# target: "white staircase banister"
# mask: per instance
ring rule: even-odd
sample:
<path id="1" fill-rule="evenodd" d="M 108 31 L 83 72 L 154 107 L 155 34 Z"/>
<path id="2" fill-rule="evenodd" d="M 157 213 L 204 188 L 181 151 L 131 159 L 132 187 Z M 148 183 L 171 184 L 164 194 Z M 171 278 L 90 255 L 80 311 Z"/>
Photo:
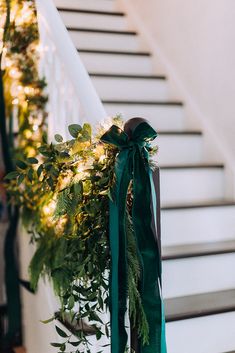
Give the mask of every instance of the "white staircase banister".
<path id="1" fill-rule="evenodd" d="M 68 32 L 52 0 L 36 0 L 36 2 L 38 17 L 39 30 L 41 38 L 41 44 L 43 49 L 43 38 L 50 36 L 49 37 L 54 46 L 54 50 L 62 63 L 66 75 L 73 87 L 74 93 L 80 104 L 82 112 L 82 120 L 95 124 L 107 117 L 107 115 L 99 98 L 93 86 L 89 76 L 70 37 Z M 50 98 L 50 90 L 49 92 L 49 100 Z M 43 54 L 47 56 L 47 53 Z"/>

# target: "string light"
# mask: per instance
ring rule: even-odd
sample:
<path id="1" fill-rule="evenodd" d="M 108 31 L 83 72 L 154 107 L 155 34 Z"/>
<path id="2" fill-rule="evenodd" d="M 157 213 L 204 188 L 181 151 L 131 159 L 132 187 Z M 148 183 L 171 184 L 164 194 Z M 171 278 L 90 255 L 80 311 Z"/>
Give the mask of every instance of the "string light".
<path id="1" fill-rule="evenodd" d="M 35 1 L 30 1 L 14 0 L 10 2 L 10 22 L 6 28 L 6 20 L 7 6 L 2 4 L 0 6 L 0 49 L 2 52 L 1 69 L 4 70 L 4 85 L 6 108 L 7 113 L 13 117 L 13 124 L 18 127 L 18 147 L 20 147 L 23 154 L 29 156 L 36 156 L 37 152 L 37 148 L 41 146 L 43 132 L 45 128 L 45 123 L 46 115 L 45 108 L 47 97 L 43 92 L 43 88 L 45 85 L 44 81 L 39 79 L 38 70 L 38 65 L 39 55 L 42 49 L 39 43 L 39 35 L 35 26 L 37 23 Z M 4 30 L 7 30 L 6 42 L 3 45 Z"/>

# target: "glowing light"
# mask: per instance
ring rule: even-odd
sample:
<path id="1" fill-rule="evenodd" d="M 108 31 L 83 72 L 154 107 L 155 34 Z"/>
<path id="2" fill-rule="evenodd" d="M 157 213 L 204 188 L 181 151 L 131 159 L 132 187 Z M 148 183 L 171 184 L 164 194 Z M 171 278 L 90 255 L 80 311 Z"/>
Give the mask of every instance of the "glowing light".
<path id="1" fill-rule="evenodd" d="M 20 84 L 19 86 L 15 81 L 11 86 L 10 91 L 11 95 L 13 96 L 11 97 L 16 97 L 22 92 L 23 88 Z"/>
<path id="2" fill-rule="evenodd" d="M 24 132 L 24 136 L 28 139 L 30 139 L 32 136 L 32 131 L 31 131 L 28 129 L 27 128 Z"/>
<path id="3" fill-rule="evenodd" d="M 56 204 L 55 200 L 51 199 L 53 200 L 48 201 L 50 202 L 48 203 L 47 204 L 43 206 L 42 211 L 43 215 L 45 216 L 49 216 L 49 217 L 53 216 L 54 213 L 56 208 Z"/>
<path id="4" fill-rule="evenodd" d="M 14 105 L 18 105 L 19 103 L 19 99 L 18 98 L 14 98 L 12 101 L 13 106 Z"/>
<path id="5" fill-rule="evenodd" d="M 24 88 L 24 92 L 28 95 L 33 95 L 35 93 L 35 89 L 33 87 L 27 86 Z"/>
<path id="6" fill-rule="evenodd" d="M 11 68 L 9 71 L 9 76 L 12 78 L 16 79 L 20 78 L 21 74 L 18 70 L 17 68 Z"/>

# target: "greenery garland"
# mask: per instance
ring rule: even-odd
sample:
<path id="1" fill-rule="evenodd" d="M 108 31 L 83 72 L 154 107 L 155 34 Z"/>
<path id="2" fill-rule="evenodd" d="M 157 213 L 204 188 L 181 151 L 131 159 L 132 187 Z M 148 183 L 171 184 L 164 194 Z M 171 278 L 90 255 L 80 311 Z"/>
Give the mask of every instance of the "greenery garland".
<path id="1" fill-rule="evenodd" d="M 37 148 L 41 145 L 43 136 L 46 132 L 46 119 L 47 115 L 45 109 L 48 98 L 45 92 L 46 83 L 44 78 L 40 78 L 38 65 L 39 65 L 40 50 L 38 29 L 35 2 L 31 0 L 7 0 L 0 3 L 0 40 L 1 62 L 1 70 L 3 77 L 6 113 L 6 118 L 8 118 L 8 131 L 11 136 L 17 131 L 17 145 L 13 152 L 14 158 L 25 156 L 31 157 L 35 156 L 37 152 Z M 7 17 L 7 26 L 5 26 Z"/>
<path id="2" fill-rule="evenodd" d="M 30 265 L 31 281 L 33 288 L 37 288 L 38 281 L 41 275 L 48 275 L 53 282 L 55 291 L 62 303 L 59 312 L 46 322 L 59 318 L 63 322 L 68 321 L 73 323 L 71 336 L 56 326 L 57 333 L 65 339 L 63 343 L 51 343 L 62 351 L 66 350 L 69 344 L 76 347 L 85 346 L 85 351 L 89 353 L 90 349 L 88 340 L 81 323 L 86 319 L 91 322 L 98 340 L 105 334 L 109 337 L 109 322 L 103 323 L 99 314 L 105 310 L 109 303 L 108 282 L 107 273 L 110 268 L 110 254 L 108 233 L 109 205 L 109 198 L 112 198 L 112 186 L 114 182 L 114 165 L 118 151 L 116 147 L 100 144 L 99 135 L 93 138 L 90 125 L 84 123 L 83 127 L 79 125 L 70 125 L 69 129 L 72 139 L 64 142 L 62 136 L 55 134 L 56 144 L 44 144 L 39 149 L 43 161 L 33 158 L 17 161 L 17 171 L 7 175 L 8 190 L 11 195 L 11 202 L 21 206 L 23 218 L 37 248 Z M 128 291 L 130 316 L 134 326 L 138 328 L 138 334 L 147 345 L 149 328 L 138 292 L 138 284 L 140 273 L 140 268 L 133 231 L 131 218 L 128 213 L 127 218 L 128 268 Z M 131 188 L 128 202 L 131 209 Z M 121 121 L 117 118 L 114 123 L 121 125 Z M 72 333 L 77 337 L 76 341 L 72 337 Z M 105 329 L 105 333 L 102 329 L 101 323 Z M 79 347 L 75 352 L 81 352 Z M 34 220 L 29 224 L 28 219 Z"/>
<path id="3" fill-rule="evenodd" d="M 45 80 L 39 77 L 38 66 L 40 52 L 39 47 L 39 37 L 35 4 L 33 0 L 6 0 L 0 2 L 0 104 L 0 116 L 1 122 L 0 127 L 2 150 L 6 174 L 15 169 L 15 159 L 36 156 L 37 148 L 42 144 L 42 136 L 45 135 L 46 127 L 46 117 L 45 108 L 47 100 L 47 95 L 43 92 L 46 85 Z M 6 234 L 4 248 L 5 270 L 5 281 L 7 301 L 7 332 L 3 332 L 4 338 L 0 345 L 5 349 L 11 349 L 14 345 L 21 344 L 21 313 L 20 300 L 18 260 L 15 253 L 16 237 L 18 226 L 19 213 L 18 206 L 12 206 L 9 204 L 7 209 L 9 224 Z M 5 195 L 3 194 L 0 201 L 4 203 Z"/>

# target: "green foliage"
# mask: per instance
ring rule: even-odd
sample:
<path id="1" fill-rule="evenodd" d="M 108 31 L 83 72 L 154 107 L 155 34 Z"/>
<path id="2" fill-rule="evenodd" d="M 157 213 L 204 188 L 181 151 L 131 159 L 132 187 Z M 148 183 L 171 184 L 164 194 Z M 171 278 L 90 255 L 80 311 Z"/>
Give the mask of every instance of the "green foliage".
<path id="1" fill-rule="evenodd" d="M 110 264 L 109 241 L 108 242 L 109 191 L 112 186 L 114 165 L 117 150 L 101 145 L 99 140 L 91 137 L 91 128 L 87 123 L 82 126 L 76 125 L 69 126 L 69 130 L 73 138 L 64 142 L 61 137 L 56 137 L 58 143 L 54 145 L 45 143 L 39 148 L 40 158 L 28 158 L 16 162 L 16 172 L 7 176 L 8 190 L 13 202 L 21 206 L 25 220 L 32 220 L 27 226 L 32 235 L 32 241 L 36 243 L 36 251 L 30 263 L 31 287 L 36 290 L 39 278 L 46 275 L 52 280 L 55 292 L 60 298 L 61 306 L 59 314 L 62 319 L 68 312 L 73 316 L 73 320 L 78 323 L 85 318 L 95 323 L 95 331 L 98 340 L 103 335 L 100 325 L 106 324 L 106 334 L 109 335 L 108 323 L 103 323 L 99 316 L 100 312 L 106 309 L 108 302 L 108 283 L 107 274 Z M 79 341 L 70 343 L 68 336 L 59 348 L 64 350 L 69 343 L 74 347 L 78 344 L 84 344 L 88 352 L 89 346 L 85 335 L 80 328 L 73 332 L 77 337 Z M 79 304 L 79 311 L 74 311 L 75 302 Z M 63 334 L 57 327 L 57 333 Z M 39 163 L 39 159 L 44 161 Z"/>
<path id="2" fill-rule="evenodd" d="M 40 276 L 48 276 L 53 284 L 55 292 L 60 299 L 61 307 L 54 317 L 43 322 L 50 322 L 54 319 L 59 319 L 69 330 L 69 334 L 56 325 L 56 332 L 65 340 L 61 343 L 51 343 L 61 352 L 82 345 L 85 352 L 89 353 L 90 347 L 82 325 L 84 319 L 93 322 L 92 326 L 98 340 L 104 335 L 101 326 L 105 327 L 105 335 L 109 338 L 109 323 L 102 322 L 99 314 L 105 310 L 109 303 L 109 286 L 107 274 L 110 270 L 109 227 L 109 200 L 112 194 L 111 190 L 115 181 L 114 166 L 118 150 L 110 145 L 102 145 L 97 137 L 92 137 L 91 128 L 87 123 L 82 126 L 78 125 L 70 125 L 69 129 L 72 139 L 65 142 L 59 134 L 55 136 L 56 144 L 42 144 L 38 150 L 41 155 L 37 158 L 28 158 L 16 162 L 16 173 L 7 175 L 8 190 L 13 202 L 21 206 L 23 216 L 28 229 L 32 235 L 31 239 L 36 245 L 36 251 L 30 264 L 31 286 L 34 291 L 37 287 Z M 136 329 L 143 344 L 148 344 L 149 336 L 149 328 L 141 300 L 139 289 L 141 270 L 140 258 L 131 219 L 132 197 L 132 189 L 130 185 L 127 203 L 126 227 L 127 245 L 129 314 L 133 325 Z"/>
<path id="3" fill-rule="evenodd" d="M 140 264 L 135 236 L 130 215 L 127 212 L 126 219 L 127 248 L 128 272 L 128 289 L 129 305 L 129 309 L 130 317 L 132 321 L 133 327 L 137 328 L 138 334 L 142 341 L 145 346 L 149 343 L 149 328 L 147 320 L 141 300 L 140 294 L 138 288 L 140 277 L 141 275 Z"/>

